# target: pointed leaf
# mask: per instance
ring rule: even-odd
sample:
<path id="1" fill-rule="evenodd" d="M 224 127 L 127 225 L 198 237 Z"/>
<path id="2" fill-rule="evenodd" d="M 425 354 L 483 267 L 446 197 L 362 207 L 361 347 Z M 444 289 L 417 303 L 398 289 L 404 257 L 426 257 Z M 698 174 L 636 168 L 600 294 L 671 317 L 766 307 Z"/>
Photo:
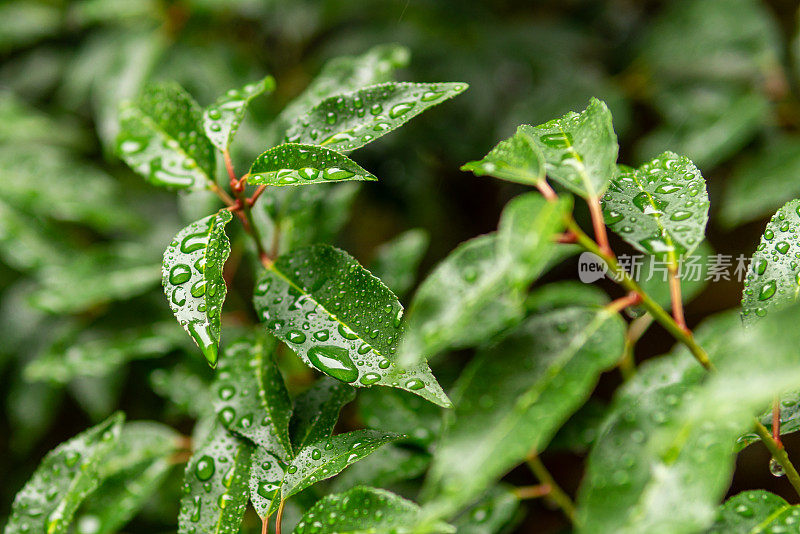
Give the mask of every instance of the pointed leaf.
<path id="1" fill-rule="evenodd" d="M 537 193 L 528 193 L 513 199 L 502 212 L 498 233 L 480 236 L 462 244 L 443 260 L 421 284 L 411 303 L 407 320 L 406 334 L 400 347 L 399 361 L 403 364 L 420 361 L 447 348 L 460 348 L 480 343 L 519 320 L 522 315 L 524 292 L 529 284 L 541 274 L 554 250 L 554 235 L 563 228 L 564 218 L 571 208 L 571 198 L 564 198 L 555 203 L 547 202 Z"/>
<path id="2" fill-rule="evenodd" d="M 277 511 L 281 500 L 281 489 L 287 466 L 287 459 L 278 456 L 266 448 L 257 448 L 253 455 L 252 465 L 249 482 L 250 499 L 257 513 L 262 519 L 266 518 Z"/>
<path id="3" fill-rule="evenodd" d="M 377 178 L 346 156 L 325 148 L 311 145 L 289 143 L 275 147 L 259 155 L 249 170 L 248 183 L 255 185 L 265 184 L 275 186 L 302 185 L 349 180 L 377 180 Z"/>
<path id="4" fill-rule="evenodd" d="M 535 127 L 525 125 L 520 128 L 534 140 L 544 156 L 548 176 L 581 197 L 599 197 L 604 191 L 616 172 L 615 168 L 618 152 L 617 138 L 613 128 L 611 114 L 604 102 L 592 98 L 586 109 L 579 114 L 571 112 L 560 118 Z"/>
<path id="5" fill-rule="evenodd" d="M 334 476 L 350 465 L 367 456 L 383 445 L 401 438 L 398 434 L 372 430 L 359 430 L 326 438 L 311 444 L 299 451 L 287 469 L 281 490 L 283 500 L 318 482 Z"/>
<path id="6" fill-rule="evenodd" d="M 105 459 L 114 449 L 122 427 L 123 415 L 118 413 L 100 424 L 67 441 L 48 453 L 24 488 L 18 493 L 14 501 L 10 518 L 4 530 L 5 534 L 30 533 L 55 534 L 68 532 L 73 516 L 83 500 L 98 487 L 102 479 L 100 472 Z"/>
<path id="7" fill-rule="evenodd" d="M 467 367 L 456 384 L 454 417 L 437 446 L 426 486 L 427 495 L 432 502 L 426 508 L 436 517 L 445 517 L 467 504 L 513 467 L 525 459 L 530 452 L 543 450 L 558 429 L 588 398 L 602 372 L 614 365 L 622 352 L 625 327 L 619 315 L 603 308 L 566 308 L 530 317 L 497 344 L 481 352 Z"/>
<path id="8" fill-rule="evenodd" d="M 688 158 L 670 152 L 666 152 L 635 170 L 627 169 L 616 176 L 602 200 L 606 224 L 636 249 L 648 254 L 663 256 L 671 263 L 676 263 L 678 257 L 690 254 L 703 241 L 708 217 L 709 202 L 704 180 L 700 172 Z"/>
<path id="9" fill-rule="evenodd" d="M 382 385 L 405 389 L 441 405 L 448 405 L 449 401 L 425 362 L 405 369 L 398 368 L 394 362 L 398 339 L 401 334 L 403 308 L 391 292 L 347 253 L 328 245 L 312 245 L 279 257 L 257 282 L 254 294 L 255 309 L 268 330 L 282 340 L 309 365 L 337 379 L 358 387 Z"/>
<path id="10" fill-rule="evenodd" d="M 190 188 L 202 188 L 214 181 L 215 161 L 214 148 L 202 131 L 202 111 L 189 94 L 175 84 L 148 86 L 138 100 L 122 104 L 120 111 L 120 131 L 116 143 L 117 152 L 130 167 L 154 185 L 177 189 Z"/>
<path id="11" fill-rule="evenodd" d="M 732 533 L 745 534 L 754 534 L 770 532 L 796 532 L 797 528 L 796 524 L 800 518 L 800 506 L 792 506 L 784 499 L 776 495 L 763 490 L 751 490 L 742 492 L 728 499 L 719 509 L 716 522 L 705 534 L 728 534 Z"/>
<path id="12" fill-rule="evenodd" d="M 419 265 L 428 247 L 430 238 L 427 232 L 418 228 L 404 232 L 388 242 L 378 247 L 370 270 L 398 297 L 402 298 L 415 282 Z"/>
<path id="13" fill-rule="evenodd" d="M 225 533 L 234 534 L 239 532 L 240 525 L 248 502 L 248 483 L 250 475 L 251 457 L 254 447 L 244 440 L 228 432 L 218 421 L 204 444 L 198 447 L 187 465 L 184 476 L 184 488 L 185 494 L 181 501 L 178 533 L 189 534 L 197 532 L 221 534 Z"/>
<path id="14" fill-rule="evenodd" d="M 466 90 L 468 86 L 464 83 L 399 83 L 389 82 L 330 97 L 321 102 L 306 114 L 300 117 L 287 131 L 286 138 L 287 142 L 320 145 L 342 153 L 357 149 L 399 127 L 427 109 L 453 97 Z"/>
<path id="15" fill-rule="evenodd" d="M 192 337 L 212 367 L 217 364 L 221 311 L 227 290 L 222 274 L 224 264 L 230 252 L 230 244 L 223 227 L 233 218 L 231 212 L 224 209 L 193 223 L 179 232 L 165 251 L 162 267 L 162 282 L 169 304 L 180 324 Z"/>
<path id="16" fill-rule="evenodd" d="M 800 292 L 800 267 L 797 262 L 797 255 L 800 251 L 800 240 L 797 235 L 800 230 L 800 200 L 792 200 L 778 210 L 767 225 L 759 244 L 751 260 L 742 296 L 742 316 L 745 324 L 751 324 L 770 310 L 794 301 Z"/>
<path id="17" fill-rule="evenodd" d="M 271 338 L 260 342 L 240 341 L 227 348 L 221 361 L 214 386 L 214 406 L 221 422 L 228 430 L 248 439 L 260 448 L 264 448 L 284 459 L 291 455 L 292 447 L 289 436 L 289 424 L 291 413 L 291 403 L 282 377 L 274 359 L 275 340 Z"/>
<path id="18" fill-rule="evenodd" d="M 437 523 L 422 530 L 416 527 L 420 517 L 420 508 L 414 503 L 385 490 L 366 487 L 356 487 L 344 493 L 329 495 L 322 499 L 303 516 L 295 529 L 293 534 L 375 534 L 385 532 L 400 534 L 419 534 L 448 533 L 455 532 L 455 528 L 443 523 Z"/>
<path id="19" fill-rule="evenodd" d="M 481 160 L 468 162 L 460 168 L 464 171 L 470 171 L 479 176 L 489 175 L 501 179 L 528 185 L 535 185 L 545 179 L 545 162 L 544 157 L 533 136 L 534 132 L 531 127 L 524 125 L 519 127 L 513 136 L 499 143 Z"/>
<path id="20" fill-rule="evenodd" d="M 231 89 L 225 94 L 218 98 L 216 102 L 203 111 L 202 120 L 203 127 L 206 135 L 213 145 L 223 152 L 227 150 L 231 143 L 245 114 L 247 107 L 252 99 L 264 93 L 271 93 L 275 87 L 275 81 L 272 76 L 268 76 L 258 81 L 248 84 L 240 89 Z"/>
<path id="21" fill-rule="evenodd" d="M 331 435 L 343 406 L 355 399 L 355 390 L 347 384 L 340 381 L 323 377 L 315 382 L 311 388 L 295 399 L 294 410 L 292 415 L 291 428 L 292 441 L 295 445 L 295 450 L 299 450 L 309 444 L 326 438 Z"/>

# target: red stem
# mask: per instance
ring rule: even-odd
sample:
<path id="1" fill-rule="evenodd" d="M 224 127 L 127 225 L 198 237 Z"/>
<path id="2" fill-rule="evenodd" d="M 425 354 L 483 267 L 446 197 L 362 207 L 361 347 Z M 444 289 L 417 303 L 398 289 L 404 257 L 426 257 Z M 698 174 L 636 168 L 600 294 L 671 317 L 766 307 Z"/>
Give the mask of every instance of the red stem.
<path id="1" fill-rule="evenodd" d="M 677 268 L 669 267 L 669 283 L 673 318 L 679 327 L 684 330 L 687 334 L 691 335 L 691 331 L 686 325 L 682 300 L 680 281 Z"/>
<path id="2" fill-rule="evenodd" d="M 587 202 L 590 212 L 596 241 L 602 252 L 611 256 L 612 252 L 609 243 L 605 224 L 601 206 L 597 197 L 591 196 L 587 199 Z"/>
<path id="3" fill-rule="evenodd" d="M 783 449 L 784 447 L 780 437 L 781 421 L 780 417 L 781 413 L 779 400 L 777 396 L 773 400 L 772 419 L 772 437 L 779 449 Z"/>
<path id="4" fill-rule="evenodd" d="M 606 309 L 615 312 L 619 312 L 630 306 L 633 306 L 641 303 L 642 299 L 641 295 L 635 292 L 631 292 L 626 295 L 617 299 L 606 305 Z"/>
<path id="5" fill-rule="evenodd" d="M 536 184 L 536 186 L 544 197 L 550 202 L 555 202 L 559 198 L 555 192 L 545 179 L 540 179 Z"/>
<path id="6" fill-rule="evenodd" d="M 281 534 L 281 525 L 283 512 L 285 501 L 281 499 L 277 513 L 276 520 L 276 534 Z"/>

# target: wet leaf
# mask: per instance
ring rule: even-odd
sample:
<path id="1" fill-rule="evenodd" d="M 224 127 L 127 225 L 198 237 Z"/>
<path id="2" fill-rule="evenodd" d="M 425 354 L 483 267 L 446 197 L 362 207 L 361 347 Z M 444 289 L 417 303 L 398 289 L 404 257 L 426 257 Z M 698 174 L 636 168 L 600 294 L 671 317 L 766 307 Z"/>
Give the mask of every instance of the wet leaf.
<path id="1" fill-rule="evenodd" d="M 470 171 L 479 176 L 487 175 L 514 182 L 535 186 L 545 178 L 545 162 L 544 157 L 535 140 L 536 131 L 528 125 L 521 125 L 513 136 L 499 143 L 481 160 L 468 162 L 460 168 L 464 171 Z"/>
<path id="2" fill-rule="evenodd" d="M 520 508 L 520 500 L 513 494 L 512 487 L 501 484 L 494 487 L 473 506 L 462 513 L 452 522 L 459 534 L 493 534 L 507 531 L 516 521 Z"/>
<path id="3" fill-rule="evenodd" d="M 390 428 L 407 436 L 406 440 L 424 447 L 430 446 L 440 435 L 443 411 L 440 407 L 425 402 L 419 397 L 394 389 L 374 388 L 363 390 L 359 393 L 358 406 L 360 415 L 366 425 L 375 429 Z"/>
<path id="4" fill-rule="evenodd" d="M 162 267 L 162 283 L 170 306 L 179 322 L 197 344 L 212 367 L 217 364 L 221 311 L 227 290 L 222 271 L 230 251 L 230 244 L 223 228 L 232 218 L 231 212 L 224 209 L 187 226 L 178 233 L 165 251 Z"/>
<path id="5" fill-rule="evenodd" d="M 793 390 L 780 395 L 780 433 L 782 436 L 796 432 L 800 429 L 800 390 Z M 737 439 L 737 451 L 743 449 L 752 443 L 760 440 L 759 436 L 753 432 L 748 432 Z M 757 417 L 761 423 L 772 433 L 772 406 Z"/>
<path id="6" fill-rule="evenodd" d="M 676 264 L 680 256 L 691 254 L 704 239 L 709 205 L 704 179 L 698 170 L 688 158 L 670 152 L 666 152 L 636 169 L 624 169 L 614 179 L 602 201 L 606 224 L 626 241 L 639 251 L 664 258 L 671 264 Z"/>
<path id="7" fill-rule="evenodd" d="M 370 270 L 398 297 L 402 298 L 413 285 L 415 281 L 419 265 L 428 247 L 430 237 L 424 229 L 416 228 L 402 233 L 377 248 Z"/>
<path id="8" fill-rule="evenodd" d="M 192 97 L 176 84 L 163 84 L 148 86 L 141 96 L 132 102 L 123 103 L 120 109 L 120 132 L 117 137 L 116 148 L 121 158 L 134 170 L 155 185 L 176 189 L 191 188 L 203 188 L 214 181 L 215 161 L 214 147 L 208 140 L 202 130 L 202 111 Z"/>
<path id="9" fill-rule="evenodd" d="M 355 399 L 355 390 L 347 384 L 337 380 L 322 377 L 313 384 L 311 388 L 295 399 L 291 423 L 291 430 L 292 442 L 295 446 L 295 450 L 299 450 L 309 444 L 329 437 L 332 433 L 342 407 Z"/>
<path id="10" fill-rule="evenodd" d="M 329 478 L 336 475 L 347 467 L 369 455 L 381 446 L 401 438 L 398 434 L 372 430 L 357 430 L 323 439 L 313 443 L 300 450 L 287 468 L 281 489 L 282 498 L 286 499 L 321 480 Z"/>
<path id="11" fill-rule="evenodd" d="M 401 370 L 395 363 L 395 352 L 402 329 L 403 308 L 391 292 L 347 253 L 328 245 L 312 245 L 279 257 L 258 279 L 254 293 L 254 303 L 258 314 L 268 330 L 282 340 L 309 365 L 339 380 L 359 387 L 382 385 L 405 389 L 441 405 L 448 405 L 449 401 L 425 362 Z"/>
<path id="12" fill-rule="evenodd" d="M 360 485 L 368 484 L 372 486 L 387 488 L 400 482 L 414 479 L 420 477 L 428 468 L 430 461 L 430 454 L 413 449 L 404 448 L 395 444 L 388 444 L 381 447 L 369 456 L 347 468 L 334 479 L 329 489 L 331 493 L 341 492 Z"/>
<path id="13" fill-rule="evenodd" d="M 576 306 L 591 307 L 602 307 L 610 302 L 608 294 L 597 286 L 575 281 L 560 281 L 547 284 L 533 289 L 526 298 L 525 304 L 526 310 L 530 313 L 540 313 L 556 309 Z"/>
<path id="14" fill-rule="evenodd" d="M 256 342 L 239 341 L 229 346 L 225 351 L 213 386 L 215 410 L 221 422 L 228 430 L 249 440 L 259 447 L 267 449 L 282 458 L 290 457 L 292 450 L 289 433 L 289 424 L 291 413 L 291 403 L 282 377 L 274 359 L 275 341 L 271 338 Z"/>
<path id="15" fill-rule="evenodd" d="M 286 133 L 286 140 L 291 143 L 318 145 L 343 153 L 357 149 L 401 126 L 420 113 L 465 91 L 468 86 L 464 83 L 401 83 L 389 82 L 330 97 L 322 101 L 307 113 L 296 120 Z"/>
<path id="16" fill-rule="evenodd" d="M 12 512 L 4 531 L 8 534 L 39 532 L 49 534 L 66 533 L 81 502 L 98 487 L 102 479 L 101 472 L 104 461 L 115 447 L 122 428 L 123 415 L 119 413 L 62 444 L 47 454 L 31 478 L 17 495 L 12 506 Z"/>
<path id="17" fill-rule="evenodd" d="M 181 500 L 178 533 L 183 534 L 198 532 L 230 533 L 234 534 L 239 532 L 240 526 L 248 501 L 248 487 L 251 465 L 251 457 L 254 447 L 246 441 L 228 432 L 218 421 L 204 444 L 198 446 L 185 469 L 184 480 L 184 495 Z"/>
<path id="18" fill-rule="evenodd" d="M 525 132 L 534 140 L 544 157 L 546 173 L 549 177 L 581 197 L 598 197 L 603 193 L 616 172 L 615 168 L 618 152 L 617 138 L 613 128 L 611 115 L 605 103 L 593 98 L 585 110 L 580 113 L 570 112 L 562 117 L 538 126 L 525 128 Z"/>
<path id="19" fill-rule="evenodd" d="M 275 89 L 275 81 L 272 76 L 268 76 L 258 81 L 250 83 L 239 89 L 232 89 L 221 96 L 211 105 L 203 111 L 202 122 L 205 133 L 211 143 L 221 151 L 226 151 L 232 142 L 249 104 L 252 99 L 264 93 L 270 94 Z"/>
<path id="20" fill-rule="evenodd" d="M 412 502 L 385 490 L 366 487 L 356 487 L 344 493 L 330 495 L 322 499 L 304 515 L 294 531 L 295 534 L 366 534 L 380 532 L 393 532 L 398 534 L 425 533 L 446 533 L 455 532 L 455 528 L 443 523 L 436 523 L 421 530 L 418 525 L 421 516 L 419 506 Z"/>
<path id="21" fill-rule="evenodd" d="M 771 310 L 794 301 L 800 291 L 800 267 L 797 256 L 800 252 L 800 241 L 797 236 L 800 229 L 800 200 L 792 200 L 778 210 L 767 225 L 750 263 L 742 295 L 742 316 L 745 324 L 751 324 Z"/>
<path id="22" fill-rule="evenodd" d="M 718 534 L 741 533 L 756 534 L 762 532 L 791 532 L 796 530 L 796 525 L 800 518 L 800 506 L 792 506 L 783 498 L 763 490 L 751 490 L 742 492 L 728 499 L 718 510 L 717 520 L 706 534 Z"/>
<path id="23" fill-rule="evenodd" d="M 580 308 L 572 307 L 532 316 L 492 347 L 481 351 L 460 376 L 454 391 L 455 413 L 436 448 L 431 469 L 425 484 L 426 508 L 433 517 L 446 517 L 477 497 L 498 479 L 534 451 L 542 451 L 558 429 L 588 398 L 602 372 L 614 365 L 622 351 L 625 326 L 619 315 L 602 308 Z"/>
<path id="24" fill-rule="evenodd" d="M 258 515 L 263 519 L 271 515 L 277 511 L 281 498 L 281 488 L 289 459 L 278 455 L 265 448 L 257 448 L 253 454 L 252 465 L 249 482 L 250 496 L 251 501 Z"/>
<path id="25" fill-rule="evenodd" d="M 377 178 L 346 156 L 326 148 L 310 145 L 288 143 L 275 147 L 261 154 L 254 162 L 249 171 L 248 183 L 255 185 L 265 184 L 275 186 L 304 185 L 349 180 L 377 180 Z"/>

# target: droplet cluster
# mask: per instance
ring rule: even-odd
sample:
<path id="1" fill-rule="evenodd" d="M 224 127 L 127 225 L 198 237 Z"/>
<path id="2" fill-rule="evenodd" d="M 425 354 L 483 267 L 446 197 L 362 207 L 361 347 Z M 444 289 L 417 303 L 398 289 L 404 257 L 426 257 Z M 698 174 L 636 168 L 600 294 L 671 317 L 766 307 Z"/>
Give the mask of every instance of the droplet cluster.
<path id="1" fill-rule="evenodd" d="M 261 154 L 255 161 L 250 170 L 248 182 L 255 185 L 262 184 L 282 186 L 293 185 L 303 185 L 333 181 L 356 180 L 376 180 L 376 177 L 365 170 L 349 158 L 332 150 L 310 145 L 284 144 L 273 148 Z"/>

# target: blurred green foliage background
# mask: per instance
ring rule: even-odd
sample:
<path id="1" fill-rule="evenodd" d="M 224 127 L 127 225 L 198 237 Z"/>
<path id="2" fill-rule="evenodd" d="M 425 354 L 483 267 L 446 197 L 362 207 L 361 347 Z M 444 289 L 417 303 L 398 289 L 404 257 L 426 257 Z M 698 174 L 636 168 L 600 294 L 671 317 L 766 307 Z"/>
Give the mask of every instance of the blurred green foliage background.
<path id="1" fill-rule="evenodd" d="M 800 195 L 800 41 L 796 36 L 799 2 L 776 0 L 597 1 L 323 0 L 142 0 L 24 1 L 0 3 L 0 481 L 0 524 L 17 492 L 47 450 L 119 408 L 132 419 L 159 419 L 189 434 L 210 371 L 174 321 L 159 289 L 161 251 L 180 227 L 210 212 L 215 200 L 199 193 L 180 197 L 149 187 L 112 154 L 119 101 L 136 95 L 148 80 L 173 80 L 185 86 L 203 106 L 225 91 L 271 73 L 278 82 L 276 93 L 255 101 L 233 148 L 239 170 L 275 141 L 277 114 L 332 57 L 368 54 L 375 46 L 396 43 L 390 55 L 399 79 L 413 81 L 466 81 L 470 90 L 356 154 L 358 162 L 379 177 L 380 182 L 328 193 L 277 194 L 271 200 L 329 220 L 323 231 L 299 216 L 300 231 L 318 239 L 330 238 L 368 265 L 378 245 L 411 228 L 422 228 L 432 239 L 420 272 L 425 272 L 461 240 L 494 229 L 501 206 L 523 188 L 459 172 L 460 164 L 480 157 L 522 123 L 536 124 L 584 107 L 591 95 L 606 100 L 613 113 L 623 161 L 634 165 L 667 149 L 690 156 L 708 179 L 712 210 L 709 238 L 717 253 L 751 255 L 766 220 L 783 202 Z M 130 527 L 131 532 L 168 531 L 177 511 L 178 471 L 173 481 Z M 690 322 L 739 302 L 740 283 L 733 280 L 713 283 L 687 309 Z M 226 321 L 235 327 L 253 323 L 245 267 L 226 305 Z M 537 501 L 519 532 L 558 530 L 564 522 Z M 555 473 L 569 491 L 577 487 L 580 455 L 563 454 L 550 459 Z M 770 482 L 762 472 L 739 472 L 734 489 L 758 485 L 781 492 L 783 481 Z M 643 338 L 640 357 L 667 351 L 670 341 L 656 331 Z M 455 353 L 435 368 L 446 386 L 457 373 L 465 355 Z M 289 386 L 302 389 L 310 374 L 295 363 Z M 567 262 L 547 278 L 575 278 L 575 262 Z M 233 237 L 233 261 L 241 257 L 244 239 Z M 362 415 L 351 409 L 344 424 L 358 425 Z M 610 391 L 617 379 L 609 376 L 599 391 Z M 511 473 L 524 484 L 527 475 Z"/>

